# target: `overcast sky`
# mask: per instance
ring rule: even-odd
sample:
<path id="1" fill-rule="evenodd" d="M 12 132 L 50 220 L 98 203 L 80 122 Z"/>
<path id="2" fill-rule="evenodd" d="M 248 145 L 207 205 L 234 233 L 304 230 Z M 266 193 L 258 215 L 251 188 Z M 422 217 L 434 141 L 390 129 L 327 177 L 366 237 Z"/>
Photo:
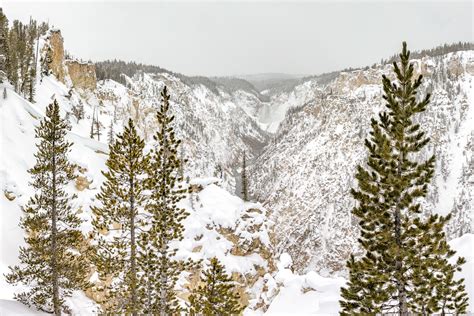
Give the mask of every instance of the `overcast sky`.
<path id="1" fill-rule="evenodd" d="M 65 48 L 75 56 L 95 61 L 114 58 L 157 65 L 178 72 L 190 75 L 227 75 L 261 73 L 316 74 L 348 67 L 369 65 L 398 51 L 403 40 L 407 41 L 410 49 L 430 48 L 443 43 L 473 40 L 473 6 L 471 1 L 461 2 L 448 1 L 390 2 L 386 1 L 366 2 L 273 2 L 269 1 L 256 3 L 244 2 L 124 2 L 74 2 L 70 1 L 34 2 L 0 0 L 0 4 L 8 18 L 26 20 L 31 16 L 38 20 L 44 20 L 61 29 L 65 42 Z"/>

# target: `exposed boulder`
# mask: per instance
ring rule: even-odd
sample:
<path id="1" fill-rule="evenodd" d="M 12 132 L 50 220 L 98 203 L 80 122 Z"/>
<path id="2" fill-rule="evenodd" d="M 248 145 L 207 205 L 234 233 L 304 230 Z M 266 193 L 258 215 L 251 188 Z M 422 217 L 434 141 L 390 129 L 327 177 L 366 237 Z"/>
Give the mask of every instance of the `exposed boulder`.
<path id="1" fill-rule="evenodd" d="M 10 201 L 11 201 L 15 200 L 16 196 L 13 192 L 9 191 L 6 191 L 5 189 L 4 193 L 5 197 Z"/>

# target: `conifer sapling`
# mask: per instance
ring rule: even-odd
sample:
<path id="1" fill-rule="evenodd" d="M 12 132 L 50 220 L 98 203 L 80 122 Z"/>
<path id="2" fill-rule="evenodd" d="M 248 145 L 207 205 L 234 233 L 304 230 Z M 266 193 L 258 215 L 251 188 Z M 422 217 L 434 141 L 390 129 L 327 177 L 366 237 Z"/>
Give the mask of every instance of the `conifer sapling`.
<path id="1" fill-rule="evenodd" d="M 239 304 L 240 297 L 236 290 L 235 283 L 229 275 L 225 271 L 224 267 L 215 256 L 210 261 L 208 269 L 202 272 L 199 286 L 193 290 L 189 298 L 190 307 L 188 311 L 190 315 L 239 315 L 244 309 L 246 307 Z"/>

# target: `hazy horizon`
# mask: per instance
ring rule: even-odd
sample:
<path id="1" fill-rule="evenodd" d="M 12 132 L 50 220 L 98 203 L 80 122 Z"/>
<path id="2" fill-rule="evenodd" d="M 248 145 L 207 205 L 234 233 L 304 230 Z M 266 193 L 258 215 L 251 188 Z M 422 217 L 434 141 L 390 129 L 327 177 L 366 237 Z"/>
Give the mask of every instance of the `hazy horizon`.
<path id="1" fill-rule="evenodd" d="M 2 7 L 9 20 L 18 19 L 26 22 L 30 16 L 60 29 L 65 40 L 65 49 L 74 56 L 86 60 L 98 61 L 116 59 L 154 65 L 187 75 L 218 76 L 247 76 L 257 74 L 313 75 L 342 69 L 368 66 L 392 55 L 399 51 L 403 40 L 407 41 L 410 50 L 428 49 L 447 43 L 460 42 L 472 42 L 472 6 L 471 2 L 375 2 L 297 2 L 293 3 L 271 2 L 188 2 L 105 2 L 45 1 L 25 2 L 2 1 Z"/>

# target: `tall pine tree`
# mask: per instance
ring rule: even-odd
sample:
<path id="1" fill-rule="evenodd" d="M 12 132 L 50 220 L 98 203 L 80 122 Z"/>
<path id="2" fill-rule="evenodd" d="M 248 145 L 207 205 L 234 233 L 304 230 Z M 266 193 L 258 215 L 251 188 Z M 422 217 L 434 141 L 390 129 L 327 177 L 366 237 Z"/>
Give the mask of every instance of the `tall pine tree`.
<path id="1" fill-rule="evenodd" d="M 7 73 L 8 65 L 7 67 L 8 60 L 7 58 L 9 50 L 8 47 L 8 20 L 4 13 L 2 8 L 0 8 L 0 83 L 6 81 L 7 77 Z"/>
<path id="2" fill-rule="evenodd" d="M 183 238 L 183 221 L 189 214 L 176 204 L 184 197 L 186 190 L 181 187 L 182 178 L 179 173 L 181 162 L 178 156 L 178 148 L 181 140 L 176 139 L 172 124 L 174 117 L 169 112 L 170 108 L 169 95 L 165 86 L 161 93 L 162 103 L 157 113 L 158 129 L 154 137 L 156 145 L 151 154 L 148 182 L 151 193 L 146 209 L 152 218 L 151 228 L 141 241 L 142 249 L 142 261 L 144 274 L 141 282 L 144 286 L 144 295 L 147 308 L 146 313 L 156 315 L 171 315 L 178 314 L 181 310 L 175 290 L 176 282 L 181 272 L 189 266 L 188 262 L 179 261 L 174 258 L 177 251 L 175 243 Z"/>
<path id="3" fill-rule="evenodd" d="M 235 315 L 239 315 L 245 307 L 240 305 L 239 301 L 240 297 L 236 290 L 234 282 L 230 276 L 226 274 L 224 267 L 215 256 L 210 261 L 208 269 L 203 272 L 200 280 L 202 284 L 195 288 L 189 298 L 190 306 L 188 313 L 191 315 L 210 315 L 214 316 Z"/>
<path id="4" fill-rule="evenodd" d="M 244 201 L 249 201 L 248 186 L 247 170 L 246 161 L 246 154 L 244 150 L 243 155 L 242 162 L 241 181 L 241 187 L 242 185 L 241 191 L 242 197 Z"/>
<path id="5" fill-rule="evenodd" d="M 36 66 L 35 47 L 35 43 L 37 39 L 38 33 L 38 29 L 36 21 L 30 18 L 30 22 L 26 27 L 26 33 L 25 37 L 26 43 L 26 50 L 24 59 L 22 91 L 25 97 L 27 97 L 30 102 L 34 102 L 35 89 L 36 79 Z"/>
<path id="6" fill-rule="evenodd" d="M 65 303 L 65 298 L 71 295 L 73 290 L 84 289 L 88 284 L 85 279 L 89 271 L 89 265 L 81 253 L 84 249 L 84 238 L 79 228 L 81 221 L 69 204 L 74 197 L 66 193 L 64 189 L 69 182 L 74 179 L 74 166 L 68 161 L 67 156 L 72 144 L 64 139 L 68 129 L 66 121 L 60 117 L 59 104 L 55 101 L 46 108 L 46 116 L 36 129 L 36 137 L 40 139 L 35 165 L 29 172 L 34 180 L 30 183 L 36 192 L 23 209 L 24 213 L 20 225 L 25 231 L 26 247 L 20 247 L 20 265 L 11 268 L 11 273 L 7 275 L 7 282 L 12 283 L 22 283 L 31 288 L 25 292 L 16 295 L 16 299 L 29 306 L 33 306 L 40 310 L 58 315 L 69 310 Z"/>
<path id="7" fill-rule="evenodd" d="M 393 63 L 396 81 L 393 82 L 383 75 L 384 98 L 387 111 L 380 113 L 378 120 L 372 118 L 370 138 L 365 141 L 369 154 L 366 166 L 358 166 L 356 176 L 360 189 L 351 191 L 354 198 L 359 202 L 352 212 L 359 219 L 360 233 L 359 241 L 366 254 L 360 259 L 351 257 L 347 264 L 350 273 L 347 287 L 341 289 L 341 315 L 393 313 L 400 315 L 436 313 L 442 311 L 460 313 L 465 312 L 467 303 L 462 280 L 454 282 L 452 278 L 454 272 L 464 261 L 461 257 L 456 264 L 449 264 L 448 259 L 455 254 L 448 246 L 443 230 L 443 226 L 449 218 L 433 215 L 423 220 L 420 199 L 426 196 L 429 182 L 433 178 L 435 158 L 433 156 L 422 162 L 418 154 L 428 143 L 429 139 L 414 120 L 414 116 L 425 111 L 430 99 L 429 94 L 422 98 L 418 98 L 417 91 L 422 82 L 422 75 L 414 79 L 414 67 L 409 61 L 409 53 L 404 42 L 399 64 Z"/>
<path id="8" fill-rule="evenodd" d="M 137 315 L 142 313 L 143 308 L 139 294 L 139 275 L 140 271 L 138 242 L 143 228 L 146 223 L 147 217 L 144 212 L 146 173 L 148 166 L 148 158 L 143 152 L 145 144 L 142 138 L 138 135 L 132 120 L 130 119 L 122 134 L 118 135 L 110 147 L 109 157 L 106 163 L 108 171 L 103 173 L 106 179 L 101 188 L 101 192 L 97 195 L 100 205 L 92 208 L 94 216 L 93 223 L 95 235 L 97 253 L 94 259 L 101 279 L 113 278 L 113 282 L 106 290 L 106 302 L 103 302 L 105 311 L 110 312 Z"/>
<path id="9" fill-rule="evenodd" d="M 108 134 L 108 144 L 111 145 L 113 144 L 115 134 L 114 131 L 114 123 L 112 120 L 110 123 Z"/>
<path id="10" fill-rule="evenodd" d="M 6 58 L 7 63 L 6 65 L 7 77 L 14 87 L 15 91 L 18 91 L 19 72 L 19 68 L 18 64 L 19 60 L 17 47 L 19 46 L 20 41 L 19 36 L 16 30 L 13 28 L 8 31 L 7 48 L 8 50 Z"/>
<path id="11" fill-rule="evenodd" d="M 38 29 L 36 21 L 30 19 L 29 24 L 24 24 L 18 20 L 14 20 L 8 34 L 6 48 L 8 51 L 6 55 L 6 65 L 7 77 L 13 85 L 16 91 L 31 101 L 33 101 L 35 87 L 36 69 L 35 54 L 34 45 L 40 31 L 43 30 Z"/>

